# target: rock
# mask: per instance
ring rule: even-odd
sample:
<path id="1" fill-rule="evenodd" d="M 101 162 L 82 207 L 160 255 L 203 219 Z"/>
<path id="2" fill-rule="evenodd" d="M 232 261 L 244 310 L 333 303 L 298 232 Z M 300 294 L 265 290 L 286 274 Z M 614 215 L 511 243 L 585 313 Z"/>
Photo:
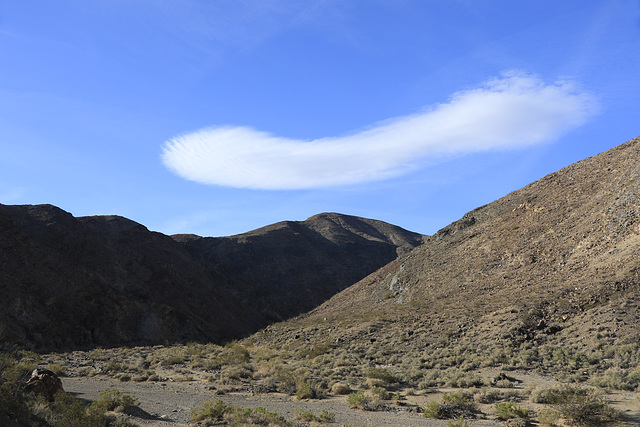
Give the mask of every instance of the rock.
<path id="1" fill-rule="evenodd" d="M 36 368 L 29 379 L 26 383 L 26 388 L 37 395 L 45 397 L 48 401 L 53 401 L 56 393 L 60 391 L 64 392 L 63 386 L 61 381 L 56 374 L 49 370 L 40 368 Z"/>

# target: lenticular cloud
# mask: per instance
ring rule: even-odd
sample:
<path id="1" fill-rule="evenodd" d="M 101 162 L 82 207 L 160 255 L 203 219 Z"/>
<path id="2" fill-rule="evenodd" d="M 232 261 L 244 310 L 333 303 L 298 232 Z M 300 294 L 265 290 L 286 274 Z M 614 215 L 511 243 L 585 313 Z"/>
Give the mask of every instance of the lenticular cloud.
<path id="1" fill-rule="evenodd" d="M 162 160 L 169 169 L 183 178 L 205 184 L 243 188 L 276 190 L 317 188 L 362 183 L 397 176 L 443 156 L 465 154 L 489 150 L 518 148 L 552 140 L 583 123 L 595 112 L 595 101 L 590 95 L 577 91 L 569 83 L 546 84 L 535 77 L 513 73 L 490 81 L 478 88 L 457 93 L 446 103 L 436 105 L 420 113 L 389 120 L 363 131 L 346 136 L 321 138 L 309 141 L 295 140 L 276 136 L 246 127 L 212 127 L 176 137 L 166 142 L 163 147 Z"/>

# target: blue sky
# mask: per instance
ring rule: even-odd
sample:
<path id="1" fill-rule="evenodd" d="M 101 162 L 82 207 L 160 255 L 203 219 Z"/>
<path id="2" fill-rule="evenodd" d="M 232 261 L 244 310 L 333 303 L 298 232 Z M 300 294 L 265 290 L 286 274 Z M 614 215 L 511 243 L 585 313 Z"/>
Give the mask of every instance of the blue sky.
<path id="1" fill-rule="evenodd" d="M 468 212 L 565 166 L 640 136 L 640 3 L 636 0 L 585 1 L 401 0 L 241 0 L 183 1 L 119 0 L 0 1 L 0 204 L 53 204 L 76 215 L 120 214 L 162 233 L 192 233 L 208 236 L 234 235 L 282 220 L 302 220 L 321 212 L 338 212 L 382 220 L 430 235 Z"/>

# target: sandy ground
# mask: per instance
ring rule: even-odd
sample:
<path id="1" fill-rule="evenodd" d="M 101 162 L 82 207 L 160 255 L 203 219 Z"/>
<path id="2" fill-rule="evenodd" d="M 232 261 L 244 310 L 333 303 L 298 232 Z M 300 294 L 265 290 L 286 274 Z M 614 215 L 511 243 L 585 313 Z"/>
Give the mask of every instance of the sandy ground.
<path id="1" fill-rule="evenodd" d="M 350 409 L 346 401 L 346 397 L 333 397 L 328 399 L 308 401 L 298 401 L 289 396 L 278 394 L 256 395 L 237 393 L 217 396 L 202 383 L 192 382 L 136 383 L 118 381 L 108 378 L 62 378 L 64 389 L 80 398 L 90 400 L 96 399 L 101 391 L 111 388 L 136 396 L 140 402 L 139 408 L 146 413 L 147 419 L 136 417 L 135 422 L 147 426 L 162 426 L 181 427 L 195 424 L 189 422 L 192 408 L 206 399 L 221 399 L 228 403 L 250 408 L 262 406 L 291 420 L 295 410 L 310 410 L 317 415 L 323 410 L 335 413 L 335 422 L 330 425 L 361 426 L 425 426 L 442 427 L 447 425 L 447 421 L 426 419 L 420 414 L 404 410 L 377 412 L 362 411 Z M 505 426 L 503 423 L 485 420 L 470 421 L 470 426 L 487 427 Z M 306 423 L 298 423 L 300 427 Z"/>
<path id="2" fill-rule="evenodd" d="M 447 421 L 427 419 L 415 411 L 419 407 L 424 407 L 429 400 L 441 401 L 443 392 L 461 391 L 452 389 L 440 389 L 438 393 L 413 395 L 406 395 L 402 406 L 390 405 L 391 410 L 374 412 L 350 409 L 345 396 L 336 396 L 320 400 L 299 401 L 288 395 L 274 393 L 261 395 L 248 393 L 231 393 L 217 396 L 206 381 L 179 382 L 175 381 L 151 382 L 123 382 L 107 377 L 62 377 L 64 389 L 80 398 L 90 400 L 96 399 L 101 391 L 108 389 L 115 389 L 137 397 L 140 402 L 138 414 L 133 421 L 144 426 L 164 426 L 179 427 L 194 426 L 190 422 L 191 410 L 203 401 L 221 399 L 226 402 L 248 408 L 263 407 L 295 422 L 294 415 L 296 411 L 310 410 L 317 415 L 324 411 L 335 413 L 335 422 L 329 425 L 344 426 L 408 426 L 447 427 Z M 614 392 L 606 395 L 606 399 L 616 408 L 625 414 L 626 420 L 615 425 L 624 427 L 640 426 L 640 400 L 637 393 L 625 392 Z M 522 381 L 518 388 L 523 389 L 539 386 L 546 387 L 558 385 L 553 379 L 525 372 L 513 372 L 512 374 Z M 469 425 L 477 427 L 505 427 L 505 423 L 496 420 L 468 419 Z M 488 414 L 487 418 L 492 418 L 495 404 L 479 405 L 482 413 Z M 526 401 L 522 405 L 536 411 L 543 408 Z M 302 427 L 309 424 L 300 422 L 294 425 Z M 493 372 L 485 372 L 489 377 Z"/>

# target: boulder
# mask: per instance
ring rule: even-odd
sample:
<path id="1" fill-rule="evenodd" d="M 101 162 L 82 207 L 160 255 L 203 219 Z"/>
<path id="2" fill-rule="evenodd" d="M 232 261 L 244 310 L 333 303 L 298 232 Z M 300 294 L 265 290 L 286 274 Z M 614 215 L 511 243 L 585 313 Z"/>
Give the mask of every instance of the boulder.
<path id="1" fill-rule="evenodd" d="M 36 394 L 45 398 L 50 401 L 53 401 L 55 394 L 59 391 L 63 391 L 62 383 L 58 376 L 53 372 L 49 370 L 40 368 L 36 368 L 29 379 L 26 383 L 26 388 Z"/>

